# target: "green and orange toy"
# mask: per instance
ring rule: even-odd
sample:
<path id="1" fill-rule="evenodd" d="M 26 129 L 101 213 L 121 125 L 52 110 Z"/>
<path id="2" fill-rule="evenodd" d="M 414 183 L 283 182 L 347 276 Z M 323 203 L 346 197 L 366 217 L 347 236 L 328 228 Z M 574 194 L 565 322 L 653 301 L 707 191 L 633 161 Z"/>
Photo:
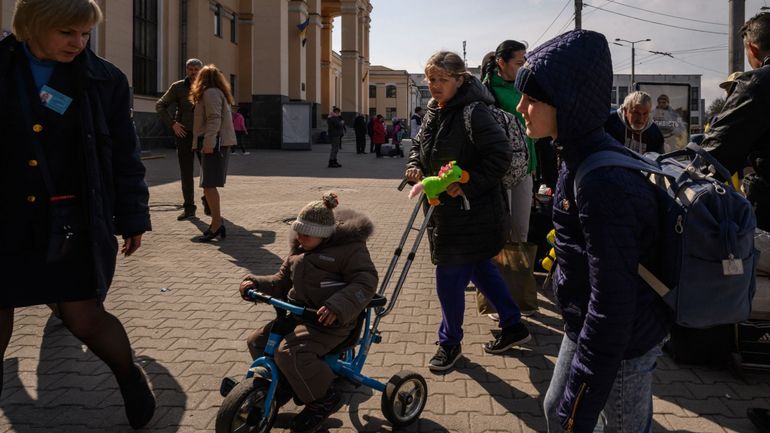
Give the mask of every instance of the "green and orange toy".
<path id="1" fill-rule="evenodd" d="M 466 183 L 470 180 L 470 176 L 468 172 L 461 169 L 456 163 L 456 161 L 452 161 L 441 168 L 437 176 L 431 176 L 423 178 L 420 182 L 414 185 L 409 194 L 409 199 L 417 196 L 420 192 L 424 192 L 428 201 L 431 206 L 437 206 L 440 202 L 438 196 L 445 191 L 450 184 L 457 182 Z"/>

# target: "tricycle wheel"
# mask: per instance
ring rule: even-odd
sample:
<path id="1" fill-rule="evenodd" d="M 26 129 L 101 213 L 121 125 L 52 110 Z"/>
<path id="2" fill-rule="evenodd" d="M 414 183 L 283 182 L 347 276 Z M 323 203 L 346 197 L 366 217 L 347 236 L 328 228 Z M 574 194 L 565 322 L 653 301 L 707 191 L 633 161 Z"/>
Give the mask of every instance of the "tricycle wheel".
<path id="1" fill-rule="evenodd" d="M 418 419 L 426 404 L 427 400 L 427 385 L 425 379 L 420 375 L 416 373 L 408 371 L 403 371 L 390 378 L 382 395 L 381 406 L 382 411 L 387 420 L 391 422 L 394 427 L 400 427 L 408 425 Z"/>
<path id="2" fill-rule="evenodd" d="M 237 432 L 266 433 L 270 431 L 276 416 L 277 411 L 275 400 L 273 400 L 267 417 L 263 417 L 264 403 L 269 389 L 270 381 L 260 378 L 246 379 L 235 386 L 228 394 L 224 400 L 217 414 L 215 428 L 216 433 L 233 433 Z"/>

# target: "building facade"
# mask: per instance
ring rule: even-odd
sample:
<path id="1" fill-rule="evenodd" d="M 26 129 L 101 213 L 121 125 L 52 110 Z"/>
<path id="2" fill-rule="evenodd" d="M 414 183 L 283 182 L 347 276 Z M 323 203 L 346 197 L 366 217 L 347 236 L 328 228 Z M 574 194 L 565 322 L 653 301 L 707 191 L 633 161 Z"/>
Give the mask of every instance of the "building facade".
<path id="1" fill-rule="evenodd" d="M 419 92 L 417 86 L 411 78 L 410 74 L 405 70 L 394 70 L 383 66 L 373 65 L 369 71 L 368 100 L 368 112 L 362 112 L 371 118 L 380 113 L 389 124 L 394 118 L 409 119 L 414 109 L 418 104 L 418 98 Z"/>
<path id="2" fill-rule="evenodd" d="M 155 102 L 171 83 L 184 77 L 186 58 L 199 58 L 206 64 L 216 64 L 230 81 L 236 101 L 249 120 L 251 145 L 258 147 L 281 148 L 283 105 L 289 102 L 305 102 L 310 105 L 312 127 L 323 128 L 322 118 L 336 105 L 351 124 L 356 112 L 368 112 L 369 35 L 372 7 L 370 0 L 130 0 L 118 1 L 96 0 L 103 10 L 105 19 L 93 32 L 91 46 L 95 52 L 118 66 L 127 76 L 133 91 L 135 120 L 143 145 L 150 146 L 171 142 L 170 133 L 159 121 L 155 113 Z M 0 0 L 0 29 L 10 31 L 14 0 Z M 339 17 L 342 45 L 339 53 L 332 52 L 332 34 L 336 17 Z"/>

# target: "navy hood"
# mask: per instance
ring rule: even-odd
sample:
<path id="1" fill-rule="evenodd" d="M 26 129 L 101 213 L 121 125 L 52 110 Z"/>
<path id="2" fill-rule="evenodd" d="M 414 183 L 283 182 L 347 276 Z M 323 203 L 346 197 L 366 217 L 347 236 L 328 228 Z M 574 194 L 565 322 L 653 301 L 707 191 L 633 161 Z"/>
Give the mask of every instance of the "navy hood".
<path id="1" fill-rule="evenodd" d="M 611 56 L 606 38 L 601 33 L 585 30 L 574 30 L 558 36 L 546 42 L 527 54 L 525 64 L 519 69 L 515 85 L 522 93 L 528 87 L 528 80 L 535 80 L 537 88 L 545 93 L 547 97 L 557 109 L 557 139 L 562 145 L 581 139 L 604 125 L 610 112 L 610 98 L 613 78 Z"/>

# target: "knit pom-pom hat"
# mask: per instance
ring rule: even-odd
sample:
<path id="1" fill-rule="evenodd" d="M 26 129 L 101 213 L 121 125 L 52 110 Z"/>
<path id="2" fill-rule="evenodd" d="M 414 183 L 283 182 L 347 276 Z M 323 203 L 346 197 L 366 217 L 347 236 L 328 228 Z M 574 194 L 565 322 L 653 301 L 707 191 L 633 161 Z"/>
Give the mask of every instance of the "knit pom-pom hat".
<path id="1" fill-rule="evenodd" d="M 328 192 L 323 195 L 321 200 L 308 203 L 300 212 L 296 220 L 292 223 L 291 228 L 295 231 L 300 234 L 322 238 L 328 238 L 334 233 L 336 224 L 333 210 L 338 204 L 338 197 L 336 193 L 332 192 Z"/>

